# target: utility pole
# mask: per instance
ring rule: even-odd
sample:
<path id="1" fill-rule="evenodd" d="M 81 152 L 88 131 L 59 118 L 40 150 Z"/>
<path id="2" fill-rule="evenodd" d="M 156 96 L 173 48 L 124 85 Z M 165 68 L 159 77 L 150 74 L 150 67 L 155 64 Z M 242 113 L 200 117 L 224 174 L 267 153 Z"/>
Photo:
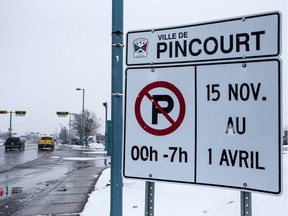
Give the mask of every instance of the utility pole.
<path id="1" fill-rule="evenodd" d="M 8 135 L 8 137 L 12 137 L 12 113 L 14 112 L 10 111 L 10 122 L 8 132 L 9 130 Z"/>
<path id="2" fill-rule="evenodd" d="M 123 212 L 122 205 L 123 207 L 122 198 L 122 152 L 123 112 L 123 45 L 123 0 L 112 0 L 112 94 L 111 99 L 112 103 L 111 107 L 112 115 L 112 143 L 111 166 L 111 195 L 110 216 L 122 216 Z"/>
<path id="3" fill-rule="evenodd" d="M 8 114 L 9 112 L 10 116 L 10 121 L 8 131 L 8 137 L 12 137 L 12 114 L 15 113 L 16 116 L 24 116 L 26 115 L 26 111 L 20 111 L 18 110 L 14 112 L 12 111 L 2 110 L 0 110 L 0 114 Z"/>

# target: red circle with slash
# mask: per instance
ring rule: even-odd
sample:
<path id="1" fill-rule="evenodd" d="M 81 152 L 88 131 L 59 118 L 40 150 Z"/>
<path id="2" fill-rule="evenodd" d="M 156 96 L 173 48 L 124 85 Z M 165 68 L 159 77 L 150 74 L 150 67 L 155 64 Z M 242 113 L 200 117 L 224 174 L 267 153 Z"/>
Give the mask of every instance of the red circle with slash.
<path id="1" fill-rule="evenodd" d="M 147 132 L 154 135 L 160 136 L 167 135 L 175 131 L 181 124 L 184 118 L 185 114 L 186 107 L 185 106 L 185 101 L 183 96 L 179 89 L 177 87 L 170 83 L 165 81 L 157 81 L 152 83 L 151 83 L 144 87 L 140 92 L 136 100 L 135 105 L 135 115 L 138 122 L 143 129 Z M 169 127 L 162 129 L 157 129 L 149 126 L 143 119 L 141 114 L 140 107 L 142 102 L 145 97 L 147 97 L 153 104 L 161 112 L 171 125 Z M 175 94 L 178 100 L 180 108 L 179 110 L 179 114 L 176 120 L 172 119 L 172 117 L 167 113 L 162 108 L 157 101 L 153 100 L 153 99 L 152 95 L 148 92 L 150 91 L 159 88 L 165 88 L 169 90 L 174 94 Z"/>

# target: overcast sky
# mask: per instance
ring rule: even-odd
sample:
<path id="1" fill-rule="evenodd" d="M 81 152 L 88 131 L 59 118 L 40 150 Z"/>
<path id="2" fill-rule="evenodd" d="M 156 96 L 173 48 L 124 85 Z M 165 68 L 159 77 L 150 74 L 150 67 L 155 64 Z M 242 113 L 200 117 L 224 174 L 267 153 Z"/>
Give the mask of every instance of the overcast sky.
<path id="1" fill-rule="evenodd" d="M 85 88 L 85 108 L 93 111 L 104 125 L 105 115 L 103 102 L 107 101 L 109 108 L 108 120 L 110 118 L 111 66 L 111 1 L 85 0 L 0 0 L 0 71 L 1 75 L 0 90 L 0 109 L 9 111 L 22 110 L 28 111 L 25 117 L 13 116 L 13 132 L 20 134 L 27 132 L 52 133 L 60 129 L 61 125 L 68 126 L 68 118 L 60 118 L 56 116 L 56 111 L 67 111 L 80 114 L 82 107 L 82 92 L 74 90 L 78 88 Z M 282 57 L 284 68 L 284 91 L 287 92 L 287 0 L 243 0 L 239 1 L 223 0 L 203 0 L 199 1 L 191 0 L 163 1 L 165 0 L 148 0 L 144 1 L 124 0 L 124 34 L 128 31 L 190 24 L 244 15 L 279 10 L 283 16 L 283 38 Z M 9 115 L 0 115 L 0 131 L 5 132 L 9 127 Z M 284 99 L 284 124 L 287 125 L 287 93 Z M 101 131 L 104 132 L 104 126 Z"/>

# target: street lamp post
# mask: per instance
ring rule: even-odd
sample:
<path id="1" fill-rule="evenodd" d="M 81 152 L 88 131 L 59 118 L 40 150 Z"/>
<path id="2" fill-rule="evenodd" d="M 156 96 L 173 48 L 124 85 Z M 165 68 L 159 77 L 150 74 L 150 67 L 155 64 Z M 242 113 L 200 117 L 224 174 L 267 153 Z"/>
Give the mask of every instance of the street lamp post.
<path id="1" fill-rule="evenodd" d="M 81 137 L 80 139 L 81 145 L 84 145 L 84 142 L 86 145 L 84 138 L 85 140 L 85 124 L 84 113 L 84 109 L 85 93 L 85 89 L 77 88 L 75 89 L 78 91 L 83 91 L 83 97 L 82 108 L 82 112 L 81 127 Z"/>
<path id="2" fill-rule="evenodd" d="M 107 140 L 108 142 L 107 135 L 107 115 L 108 103 L 106 102 L 104 102 L 103 105 L 105 108 L 105 149 L 103 150 L 107 151 Z"/>

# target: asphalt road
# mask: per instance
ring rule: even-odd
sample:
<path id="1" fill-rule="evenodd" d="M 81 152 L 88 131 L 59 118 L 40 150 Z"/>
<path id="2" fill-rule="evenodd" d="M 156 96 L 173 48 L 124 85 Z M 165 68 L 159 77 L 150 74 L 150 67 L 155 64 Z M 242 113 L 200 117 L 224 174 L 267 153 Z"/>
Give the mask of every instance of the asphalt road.
<path id="1" fill-rule="evenodd" d="M 47 149 L 39 152 L 36 144 L 26 144 L 25 152 L 17 150 L 5 152 L 4 147 L 0 145 L 0 215 L 26 216 L 35 215 L 77 215 L 82 211 L 89 195 L 93 190 L 98 177 L 102 171 L 107 167 L 107 163 L 105 155 L 99 150 L 84 148 L 75 148 L 65 145 L 57 145 L 54 151 Z"/>

